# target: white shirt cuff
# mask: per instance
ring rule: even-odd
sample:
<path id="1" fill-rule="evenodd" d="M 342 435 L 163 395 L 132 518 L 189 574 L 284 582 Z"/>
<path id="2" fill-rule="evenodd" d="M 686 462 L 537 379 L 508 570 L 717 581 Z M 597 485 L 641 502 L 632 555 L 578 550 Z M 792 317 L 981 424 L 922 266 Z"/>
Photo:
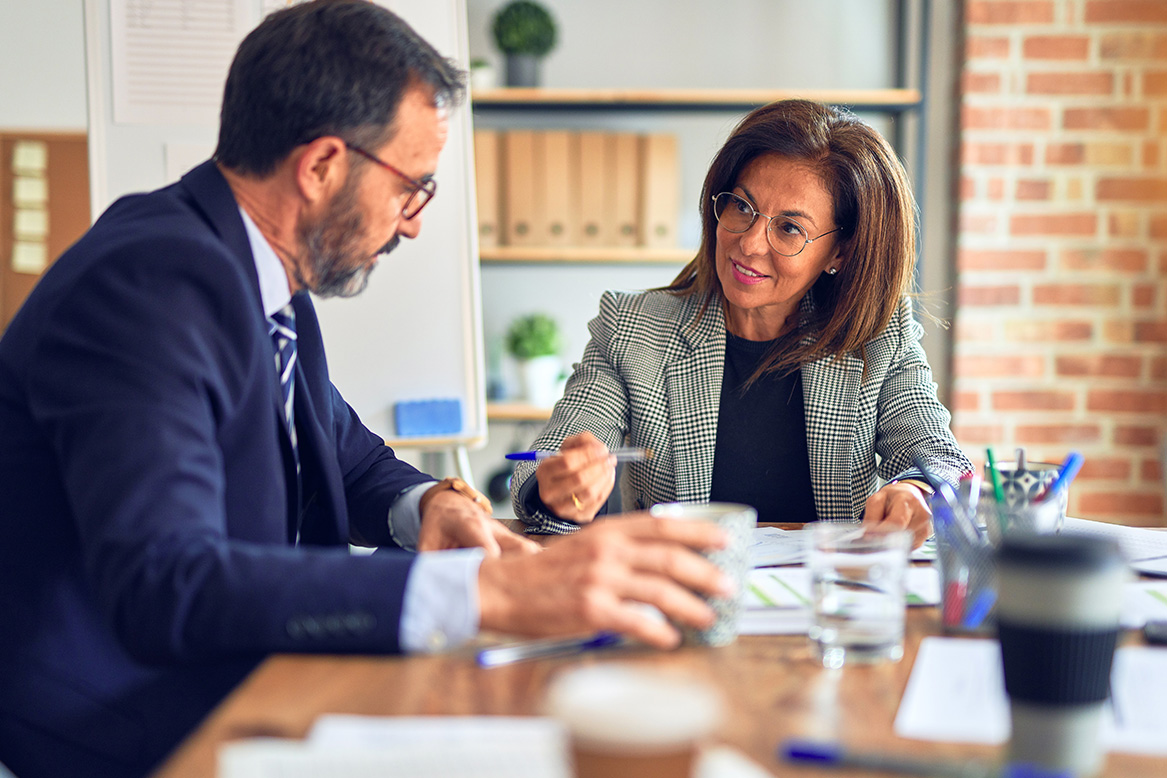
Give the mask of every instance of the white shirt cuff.
<path id="1" fill-rule="evenodd" d="M 430 481 L 414 485 L 401 492 L 391 505 L 388 515 L 388 523 L 390 534 L 396 544 L 405 550 L 416 550 L 421 519 L 419 509 L 421 496 L 438 481 Z"/>
<path id="2" fill-rule="evenodd" d="M 481 548 L 428 552 L 419 554 L 410 571 L 404 593 L 399 640 L 402 650 L 413 653 L 435 653 L 467 641 L 478 633 L 480 616 L 478 582 L 478 571 L 485 554 Z"/>

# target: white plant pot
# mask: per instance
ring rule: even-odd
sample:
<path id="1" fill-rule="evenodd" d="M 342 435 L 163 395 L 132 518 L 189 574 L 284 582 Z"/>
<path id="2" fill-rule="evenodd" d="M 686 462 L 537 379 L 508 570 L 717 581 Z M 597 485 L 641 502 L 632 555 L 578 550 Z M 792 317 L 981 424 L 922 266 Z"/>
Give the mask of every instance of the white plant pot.
<path id="1" fill-rule="evenodd" d="M 562 364 L 558 356 L 548 355 L 518 362 L 521 391 L 523 398 L 532 405 L 539 407 L 551 407 L 560 396 L 560 384 L 559 377 L 562 370 Z"/>

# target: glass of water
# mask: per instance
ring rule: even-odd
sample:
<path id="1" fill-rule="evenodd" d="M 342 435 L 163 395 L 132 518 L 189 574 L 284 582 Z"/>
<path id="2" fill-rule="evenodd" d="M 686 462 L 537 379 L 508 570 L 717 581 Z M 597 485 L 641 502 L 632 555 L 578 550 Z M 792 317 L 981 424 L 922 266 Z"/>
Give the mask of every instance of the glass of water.
<path id="1" fill-rule="evenodd" d="M 812 580 L 813 618 L 809 633 L 811 642 L 825 667 L 838 668 L 845 664 L 896 661 L 902 658 L 905 609 L 905 578 L 912 535 L 904 530 L 881 531 L 852 524 L 822 522 L 811 526 L 808 560 Z"/>

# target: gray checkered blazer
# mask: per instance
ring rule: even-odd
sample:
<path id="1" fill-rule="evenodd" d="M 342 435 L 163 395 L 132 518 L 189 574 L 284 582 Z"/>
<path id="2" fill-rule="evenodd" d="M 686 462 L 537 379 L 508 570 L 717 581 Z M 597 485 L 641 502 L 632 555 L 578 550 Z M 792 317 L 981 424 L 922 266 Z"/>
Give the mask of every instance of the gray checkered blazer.
<path id="1" fill-rule="evenodd" d="M 661 291 L 641 293 L 606 292 L 602 297 L 599 315 L 589 323 L 591 338 L 544 430 L 533 443 L 534 450 L 557 450 L 566 437 L 586 429 L 611 448 L 624 445 L 647 447 L 655 453 L 649 461 L 628 463 L 621 486 L 626 511 L 663 502 L 703 502 L 710 494 L 726 342 L 725 318 L 714 303 L 698 321 L 699 296 L 678 297 Z M 912 465 L 912 456 L 919 453 L 937 474 L 955 484 L 962 473 L 974 470 L 947 427 L 951 416 L 937 398 L 931 371 L 919 341 L 924 330 L 912 316 L 910 301 L 905 298 L 885 330 L 866 347 L 867 375 L 862 360 L 852 355 L 815 361 L 801 367 L 811 479 L 817 514 L 821 520 L 852 521 L 861 519 L 865 501 L 877 489 L 877 474 L 886 480 L 920 476 Z M 529 515 L 518 497 L 524 483 L 534 475 L 536 463 L 524 462 L 517 467 L 511 484 L 514 509 L 532 532 L 559 534 L 576 530 L 577 525 L 545 514 Z M 802 303 L 804 315 L 813 305 L 808 294 Z"/>

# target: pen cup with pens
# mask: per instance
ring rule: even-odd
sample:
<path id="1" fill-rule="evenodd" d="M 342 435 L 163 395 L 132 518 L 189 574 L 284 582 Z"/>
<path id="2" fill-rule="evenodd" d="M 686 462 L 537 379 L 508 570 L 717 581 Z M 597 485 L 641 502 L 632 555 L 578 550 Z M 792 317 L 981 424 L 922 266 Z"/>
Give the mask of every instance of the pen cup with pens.
<path id="1" fill-rule="evenodd" d="M 1074 451 L 1062 465 L 1027 461 L 1020 450 L 1016 461 L 997 462 L 990 449 L 987 454 L 985 483 L 973 474 L 962 480 L 958 493 L 949 488 L 938 490 L 931 500 L 936 540 L 937 560 L 941 583 L 941 621 L 946 632 L 987 633 L 994 628 L 997 585 L 995 564 L 996 548 L 1005 536 L 1016 534 L 1054 534 L 1060 531 L 1065 521 L 1068 486 L 1081 467 L 1083 457 Z"/>

